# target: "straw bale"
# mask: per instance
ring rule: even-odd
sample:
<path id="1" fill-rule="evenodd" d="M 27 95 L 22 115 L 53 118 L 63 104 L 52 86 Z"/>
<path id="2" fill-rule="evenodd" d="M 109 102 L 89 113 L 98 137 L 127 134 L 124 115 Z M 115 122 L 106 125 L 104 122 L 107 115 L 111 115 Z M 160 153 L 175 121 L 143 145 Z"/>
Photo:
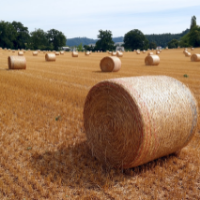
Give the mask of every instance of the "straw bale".
<path id="1" fill-rule="evenodd" d="M 165 76 L 142 76 L 140 77 L 132 77 L 112 79 L 100 82 L 91 88 L 86 98 L 83 115 L 84 121 L 84 126 L 88 144 L 93 156 L 97 158 L 102 163 L 110 167 L 121 168 L 125 169 L 141 165 L 158 158 L 171 154 L 180 150 L 189 143 L 195 133 L 198 115 L 198 107 L 195 99 L 189 88 L 179 81 L 173 78 Z"/>
<path id="2" fill-rule="evenodd" d="M 105 57 L 100 61 L 100 65 L 101 71 L 106 72 L 116 72 L 120 70 L 121 66 L 121 61 L 118 57 L 112 56 L 107 56 L 109 57 Z"/>
<path id="3" fill-rule="evenodd" d="M 60 55 L 60 52 L 55 52 L 55 55 Z"/>
<path id="4" fill-rule="evenodd" d="M 18 54 L 18 56 L 23 56 L 24 55 L 23 51 L 19 51 Z"/>
<path id="5" fill-rule="evenodd" d="M 159 65 L 160 61 L 160 59 L 158 55 L 148 55 L 145 59 L 145 64 L 148 65 Z"/>
<path id="6" fill-rule="evenodd" d="M 191 61 L 195 62 L 199 62 L 200 60 L 200 54 L 193 54 L 191 57 Z"/>
<path id="7" fill-rule="evenodd" d="M 48 61 L 56 61 L 56 55 L 53 53 L 47 53 L 45 56 L 45 60 Z"/>
<path id="8" fill-rule="evenodd" d="M 160 51 L 156 51 L 156 54 L 159 55 L 160 53 Z"/>
<path id="9" fill-rule="evenodd" d="M 60 51 L 60 54 L 63 55 L 64 55 L 64 51 Z"/>
<path id="10" fill-rule="evenodd" d="M 116 52 L 112 52 L 111 55 L 112 56 L 116 56 L 118 54 Z"/>
<path id="11" fill-rule="evenodd" d="M 116 52 L 117 57 L 123 57 L 123 53 L 119 51 Z"/>
<path id="12" fill-rule="evenodd" d="M 90 54 L 90 52 L 88 51 L 84 53 L 86 54 L 84 55 L 89 56 Z"/>
<path id="13" fill-rule="evenodd" d="M 33 56 L 37 56 L 38 55 L 38 51 L 33 51 L 32 55 L 33 53 Z"/>
<path id="14" fill-rule="evenodd" d="M 13 50 L 12 53 L 15 53 L 15 50 Z"/>
<path id="15" fill-rule="evenodd" d="M 149 52 L 148 55 L 148 56 L 153 55 L 153 52 Z"/>
<path id="16" fill-rule="evenodd" d="M 8 65 L 9 69 L 26 69 L 26 58 L 23 56 L 9 56 L 8 59 Z"/>
<path id="17" fill-rule="evenodd" d="M 78 52 L 73 51 L 72 53 L 72 57 L 78 57 Z"/>
<path id="18" fill-rule="evenodd" d="M 185 56 L 187 57 L 191 57 L 191 53 L 187 51 L 186 53 L 185 51 Z"/>
<path id="19" fill-rule="evenodd" d="M 140 52 L 139 49 L 138 51 L 137 49 L 136 54 L 138 54 L 139 56 Z"/>

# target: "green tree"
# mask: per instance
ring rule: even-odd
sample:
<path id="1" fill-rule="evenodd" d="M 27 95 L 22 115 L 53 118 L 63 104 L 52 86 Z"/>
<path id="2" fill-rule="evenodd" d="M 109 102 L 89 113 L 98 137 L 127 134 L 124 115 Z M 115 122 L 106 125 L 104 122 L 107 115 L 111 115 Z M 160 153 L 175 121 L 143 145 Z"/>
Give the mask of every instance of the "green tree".
<path id="1" fill-rule="evenodd" d="M 124 39 L 124 47 L 129 50 L 133 50 L 138 49 L 143 50 L 148 48 L 149 43 L 145 36 L 144 35 L 140 30 L 136 29 L 135 29 L 133 30 L 132 30 L 125 34 Z"/>
<path id="2" fill-rule="evenodd" d="M 80 43 L 77 48 L 78 51 L 83 51 L 83 47 L 82 43 Z"/>
<path id="3" fill-rule="evenodd" d="M 45 50 L 46 49 L 49 47 L 48 39 L 47 38 L 47 33 L 45 32 L 41 29 L 36 29 L 36 30 L 30 33 L 31 37 L 31 48 L 36 50 L 37 49 Z"/>
<path id="4" fill-rule="evenodd" d="M 157 47 L 156 43 L 154 42 L 150 42 L 149 44 L 149 48 L 152 49 L 156 49 Z"/>
<path id="5" fill-rule="evenodd" d="M 200 27 L 196 25 L 196 26 L 193 27 L 190 31 L 188 36 L 189 38 L 189 44 L 194 47 L 199 47 L 200 45 Z"/>
<path id="6" fill-rule="evenodd" d="M 47 34 L 48 41 L 51 46 L 51 43 L 53 47 L 56 51 L 57 50 L 63 46 L 67 45 L 66 44 L 67 39 L 66 39 L 65 35 L 61 32 L 57 30 L 53 29 L 52 29 L 48 31 Z"/>
<path id="7" fill-rule="evenodd" d="M 26 48 L 30 41 L 30 37 L 29 33 L 28 28 L 23 26 L 23 24 L 19 22 L 13 21 L 12 24 L 15 29 L 17 33 L 16 35 L 16 39 L 14 41 L 14 48 L 16 49 L 21 48 L 19 49 Z"/>
<path id="8" fill-rule="evenodd" d="M 197 25 L 196 21 L 196 17 L 194 15 L 191 19 L 191 21 L 190 30 Z"/>
<path id="9" fill-rule="evenodd" d="M 5 48 L 13 48 L 14 46 L 14 42 L 16 39 L 17 33 L 15 29 L 11 23 L 3 21 L 0 21 L 0 47 Z"/>
<path id="10" fill-rule="evenodd" d="M 179 41 L 175 39 L 171 40 L 168 44 L 168 48 L 177 48 L 179 45 Z"/>
<path id="11" fill-rule="evenodd" d="M 114 43 L 112 39 L 112 32 L 107 30 L 106 31 L 100 30 L 99 31 L 99 35 L 97 36 L 99 39 L 96 43 L 95 48 L 96 50 L 107 51 L 107 50 L 111 51 L 115 49 Z"/>

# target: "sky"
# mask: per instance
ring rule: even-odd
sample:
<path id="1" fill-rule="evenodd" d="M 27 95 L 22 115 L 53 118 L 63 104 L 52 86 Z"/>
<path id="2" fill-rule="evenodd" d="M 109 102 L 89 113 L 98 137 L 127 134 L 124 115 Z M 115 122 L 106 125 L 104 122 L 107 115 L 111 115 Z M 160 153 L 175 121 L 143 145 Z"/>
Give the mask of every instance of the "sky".
<path id="1" fill-rule="evenodd" d="M 45 31 L 52 29 L 60 30 L 67 38 L 84 37 L 96 39 L 99 32 L 99 30 L 111 30 L 113 38 L 114 37 L 124 36 L 129 30 L 138 29 L 145 34 L 180 33 L 190 27 L 191 17 L 195 15 L 197 19 L 197 24 L 200 24 L 200 0 L 156 0 L 101 0 L 97 1 L 93 0 L 36 0 L 32 1 L 24 0 L 7 0 L 0 3 L 0 20 L 11 22 L 16 21 L 20 22 L 29 29 L 29 33 L 39 28 Z"/>

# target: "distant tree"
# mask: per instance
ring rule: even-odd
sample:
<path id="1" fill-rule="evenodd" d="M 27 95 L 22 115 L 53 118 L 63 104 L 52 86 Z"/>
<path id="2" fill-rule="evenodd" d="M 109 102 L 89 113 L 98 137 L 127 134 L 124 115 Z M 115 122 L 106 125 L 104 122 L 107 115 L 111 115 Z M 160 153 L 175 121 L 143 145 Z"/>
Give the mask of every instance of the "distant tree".
<path id="1" fill-rule="evenodd" d="M 98 50 L 104 51 L 108 50 L 111 51 L 115 49 L 114 43 L 112 39 L 112 32 L 107 30 L 106 31 L 100 30 L 99 29 L 99 33 L 98 38 L 100 39 L 96 42 L 95 49 Z"/>
<path id="2" fill-rule="evenodd" d="M 84 45 L 84 49 L 87 51 L 94 51 L 94 47 L 91 45 Z"/>
<path id="3" fill-rule="evenodd" d="M 49 45 L 47 37 L 47 33 L 45 32 L 41 29 L 36 29 L 36 30 L 30 33 L 31 37 L 31 48 L 36 50 L 37 49 L 46 50 L 44 49 L 49 49 Z"/>
<path id="4" fill-rule="evenodd" d="M 67 45 L 66 44 L 67 39 L 66 39 L 65 35 L 61 32 L 57 30 L 53 29 L 52 29 L 48 31 L 47 34 L 48 41 L 50 45 L 52 44 L 54 49 L 57 50 L 63 46 Z"/>
<path id="5" fill-rule="evenodd" d="M 13 48 L 14 46 L 14 41 L 16 41 L 17 33 L 15 29 L 11 23 L 3 21 L 0 21 L 0 47 L 5 48 Z"/>
<path id="6" fill-rule="evenodd" d="M 154 42 L 150 42 L 149 44 L 149 48 L 152 49 L 156 49 L 157 47 L 156 43 Z"/>
<path id="7" fill-rule="evenodd" d="M 194 47 L 199 47 L 200 45 L 200 27 L 196 25 L 196 26 L 193 27 L 190 31 L 188 36 L 189 38 L 189 44 Z"/>
<path id="8" fill-rule="evenodd" d="M 20 22 L 13 21 L 12 24 L 15 29 L 17 33 L 16 35 L 16 39 L 14 41 L 14 48 L 16 49 L 20 48 L 19 49 L 25 48 L 29 45 L 30 39 L 30 37 L 29 32 L 27 27 L 24 27 L 22 23 Z"/>
<path id="9" fill-rule="evenodd" d="M 83 46 L 81 42 L 77 47 L 78 52 L 79 51 L 83 51 Z"/>
<path id="10" fill-rule="evenodd" d="M 177 48 L 179 45 L 179 41 L 175 39 L 171 40 L 168 44 L 168 48 Z"/>
<path id="11" fill-rule="evenodd" d="M 196 17 L 194 15 L 191 19 L 191 21 L 190 30 L 197 25 L 196 21 Z"/>
<path id="12" fill-rule="evenodd" d="M 149 43 L 145 36 L 144 35 L 140 30 L 136 29 L 132 30 L 125 34 L 124 39 L 124 47 L 127 49 L 131 50 L 138 49 L 143 50 L 148 48 L 148 43 Z"/>

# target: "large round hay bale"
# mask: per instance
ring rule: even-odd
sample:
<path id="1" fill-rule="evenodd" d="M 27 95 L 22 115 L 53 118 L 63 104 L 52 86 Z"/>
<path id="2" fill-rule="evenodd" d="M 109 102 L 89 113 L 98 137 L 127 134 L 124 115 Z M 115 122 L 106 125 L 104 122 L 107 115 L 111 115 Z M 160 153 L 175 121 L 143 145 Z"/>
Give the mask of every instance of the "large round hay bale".
<path id="1" fill-rule="evenodd" d="M 148 55 L 145 59 L 145 64 L 148 65 L 159 65 L 160 61 L 160 59 L 158 55 Z"/>
<path id="2" fill-rule="evenodd" d="M 112 56 L 107 56 L 109 57 L 105 57 L 100 61 L 100 65 L 101 71 L 106 72 L 116 72 L 120 70 L 121 66 L 121 61 L 118 57 Z"/>
<path id="3" fill-rule="evenodd" d="M 23 56 L 9 56 L 8 59 L 8 68 L 11 69 L 26 69 L 26 58 Z"/>
<path id="4" fill-rule="evenodd" d="M 123 53 L 119 51 L 116 52 L 117 57 L 123 57 Z"/>
<path id="5" fill-rule="evenodd" d="M 143 76 L 139 77 L 133 77 L 113 79 L 100 82 L 91 88 L 86 98 L 83 115 L 84 119 L 84 126 L 89 147 L 93 155 L 101 162 L 109 167 L 122 168 L 129 168 L 141 165 L 158 158 L 178 151 L 189 143 L 195 132 L 197 123 L 198 111 L 197 103 L 189 88 L 176 79 L 165 76 Z"/>
<path id="6" fill-rule="evenodd" d="M 19 51 L 18 54 L 18 56 L 23 56 L 24 55 L 23 51 Z"/>
<path id="7" fill-rule="evenodd" d="M 191 57 L 191 61 L 196 62 L 200 61 L 200 54 L 193 54 Z"/>
<path id="8" fill-rule="evenodd" d="M 34 51 L 32 52 L 33 56 L 37 56 L 38 55 L 38 51 Z"/>
<path id="9" fill-rule="evenodd" d="M 72 53 L 72 57 L 78 57 L 78 52 L 73 51 Z"/>
<path id="10" fill-rule="evenodd" d="M 45 60 L 48 61 L 56 61 L 56 55 L 53 53 L 47 53 L 45 56 Z"/>

